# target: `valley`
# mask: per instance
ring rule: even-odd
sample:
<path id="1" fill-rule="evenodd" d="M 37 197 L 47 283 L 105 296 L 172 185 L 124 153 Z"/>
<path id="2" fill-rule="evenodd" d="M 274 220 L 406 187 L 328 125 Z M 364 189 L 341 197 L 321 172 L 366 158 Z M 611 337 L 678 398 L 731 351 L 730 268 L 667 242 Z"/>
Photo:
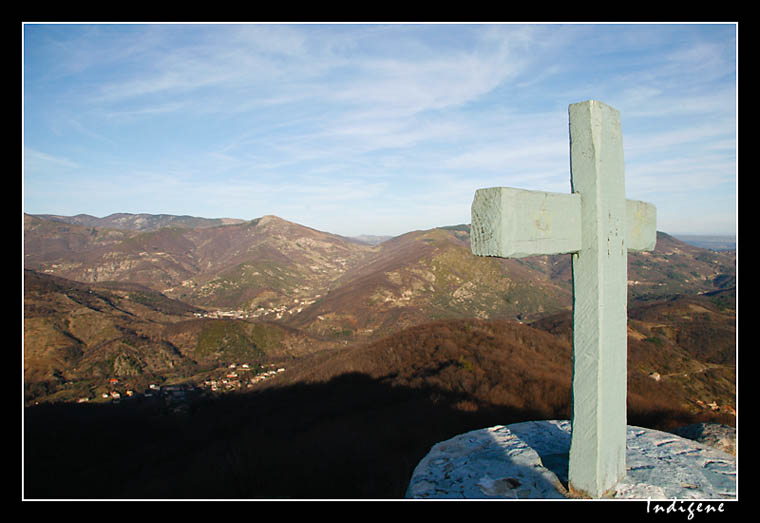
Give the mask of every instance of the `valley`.
<path id="1" fill-rule="evenodd" d="M 470 254 L 468 225 L 445 226 L 376 241 L 345 238 L 270 216 L 248 221 L 126 214 L 104 219 L 24 215 L 23 340 L 27 488 L 32 497 L 396 497 L 415 464 L 434 442 L 471 428 L 534 419 L 569 418 L 570 409 L 572 290 L 570 256 L 545 256 L 515 260 L 475 257 Z M 717 251 L 696 247 L 659 231 L 655 251 L 629 254 L 629 421 L 667 431 L 698 420 L 736 425 L 736 250 Z M 374 480 L 354 476 L 368 466 L 378 471 Z M 276 472 L 284 466 L 290 471 L 287 478 Z"/>

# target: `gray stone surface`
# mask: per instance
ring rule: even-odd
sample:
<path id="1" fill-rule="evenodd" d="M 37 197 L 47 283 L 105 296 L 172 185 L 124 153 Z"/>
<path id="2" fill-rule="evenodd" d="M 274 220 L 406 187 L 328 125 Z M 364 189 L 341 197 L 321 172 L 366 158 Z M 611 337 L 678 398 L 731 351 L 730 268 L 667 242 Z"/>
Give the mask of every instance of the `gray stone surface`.
<path id="1" fill-rule="evenodd" d="M 566 420 L 551 420 L 520 423 L 507 426 L 498 426 L 472 431 L 436 444 L 416 467 L 407 490 L 406 497 L 416 499 L 475 498 L 508 499 L 568 499 L 567 489 L 568 459 L 571 431 L 570 422 Z M 673 434 L 627 425 L 626 454 L 626 475 L 615 487 L 614 498 L 663 500 L 680 499 L 736 499 L 736 457 L 715 448 Z"/>
<path id="2" fill-rule="evenodd" d="M 719 449 L 732 455 L 736 455 L 736 429 L 727 425 L 714 423 L 698 423 L 678 428 L 675 432 L 678 435 Z"/>

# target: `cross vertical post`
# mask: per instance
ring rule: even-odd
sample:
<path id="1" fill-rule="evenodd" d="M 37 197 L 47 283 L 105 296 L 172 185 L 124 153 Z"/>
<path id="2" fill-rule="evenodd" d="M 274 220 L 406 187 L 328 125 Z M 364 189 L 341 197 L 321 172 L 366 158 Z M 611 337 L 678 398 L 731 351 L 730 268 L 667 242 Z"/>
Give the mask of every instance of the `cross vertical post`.
<path id="1" fill-rule="evenodd" d="M 572 253 L 573 283 L 573 404 L 572 433 L 569 460 L 569 485 L 571 492 L 584 497 L 603 497 L 625 476 L 626 439 L 627 345 L 627 250 L 653 250 L 656 240 L 656 209 L 652 204 L 625 199 L 623 148 L 619 111 L 605 104 L 594 100 L 570 105 L 570 160 L 572 193 L 562 194 L 500 187 L 477 190 L 472 206 L 471 249 L 475 255 L 519 258 L 529 256 Z"/>
<path id="2" fill-rule="evenodd" d="M 625 476 L 626 433 L 627 333 L 627 282 L 626 211 L 622 139 L 619 112 L 602 103 L 582 103 L 570 105 L 570 144 L 572 193 L 581 194 L 581 249 L 572 255 L 573 281 L 573 411 L 569 471 L 570 489 L 594 497 L 602 495 Z"/>

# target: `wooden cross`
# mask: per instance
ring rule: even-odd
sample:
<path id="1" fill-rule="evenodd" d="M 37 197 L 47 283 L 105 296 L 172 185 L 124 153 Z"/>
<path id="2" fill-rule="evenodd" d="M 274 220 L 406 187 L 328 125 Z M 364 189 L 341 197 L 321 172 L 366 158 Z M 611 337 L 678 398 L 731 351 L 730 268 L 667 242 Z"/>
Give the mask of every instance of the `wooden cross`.
<path id="1" fill-rule="evenodd" d="M 471 247 L 475 255 L 510 258 L 567 253 L 572 253 L 573 295 L 573 400 L 572 434 L 569 458 L 569 485 L 571 492 L 584 497 L 601 497 L 610 492 L 626 471 L 627 304 L 627 250 L 653 250 L 656 240 L 656 209 L 652 204 L 625 199 L 623 149 L 619 111 L 596 100 L 569 105 L 571 182 L 572 194 L 531 191 L 501 187 L 477 190 L 472 206 Z"/>

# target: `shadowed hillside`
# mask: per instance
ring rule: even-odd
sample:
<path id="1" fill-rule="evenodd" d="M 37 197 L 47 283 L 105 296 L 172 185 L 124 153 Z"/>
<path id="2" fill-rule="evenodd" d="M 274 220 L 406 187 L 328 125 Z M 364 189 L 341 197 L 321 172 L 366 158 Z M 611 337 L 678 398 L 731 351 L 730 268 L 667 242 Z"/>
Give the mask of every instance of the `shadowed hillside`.
<path id="1" fill-rule="evenodd" d="M 182 412 L 163 402 L 145 398 L 114 405 L 59 404 L 30 407 L 25 410 L 25 493 L 27 497 L 126 498 L 402 498 L 414 467 L 435 443 L 473 429 L 528 420 L 569 418 L 570 414 L 570 345 L 565 339 L 515 322 L 473 320 L 438 322 L 417 326 L 368 345 L 322 352 L 305 357 L 277 378 L 250 392 L 220 396 L 199 395 L 190 401 Z M 702 421 L 733 423 L 732 416 L 709 410 L 694 412 L 662 397 L 661 385 L 650 379 L 630 384 L 629 424 L 665 429 Z"/>
<path id="2" fill-rule="evenodd" d="M 395 386 L 417 389 L 424 388 L 447 391 L 455 400 L 454 407 L 464 411 L 476 411 L 497 406 L 509 406 L 516 409 L 527 409 L 537 416 L 569 415 L 569 396 L 571 353 L 570 345 L 547 333 L 511 321 L 449 320 L 415 326 L 373 343 L 335 351 L 326 351 L 301 366 L 295 366 L 287 376 L 291 382 L 323 382 L 345 373 L 359 372 Z"/>
<path id="3" fill-rule="evenodd" d="M 414 466 L 434 443 L 460 432 L 501 420 L 518 419 L 522 414 L 504 409 L 499 413 L 473 413 L 450 408 L 449 392 L 430 388 L 414 389 L 393 386 L 360 374 L 345 374 L 324 383 L 302 384 L 273 388 L 258 393 L 197 401 L 186 416 L 168 415 L 151 406 L 94 406 L 72 405 L 42 406 L 26 411 L 26 497 L 128 498 L 402 498 Z"/>
<path id="4" fill-rule="evenodd" d="M 712 413 L 726 416 L 732 425 L 736 410 L 736 333 L 735 291 L 731 290 L 696 296 L 681 296 L 649 302 L 630 307 L 628 313 L 628 396 L 629 410 L 650 416 L 645 426 L 651 426 L 655 421 L 650 417 L 654 411 L 661 411 L 663 418 L 668 418 L 667 412 L 682 410 L 693 413 Z M 570 313 L 561 313 L 533 322 L 532 326 L 554 334 L 569 344 L 572 339 L 572 317 Z M 667 424 L 663 428 L 671 429 L 673 425 Z"/>

